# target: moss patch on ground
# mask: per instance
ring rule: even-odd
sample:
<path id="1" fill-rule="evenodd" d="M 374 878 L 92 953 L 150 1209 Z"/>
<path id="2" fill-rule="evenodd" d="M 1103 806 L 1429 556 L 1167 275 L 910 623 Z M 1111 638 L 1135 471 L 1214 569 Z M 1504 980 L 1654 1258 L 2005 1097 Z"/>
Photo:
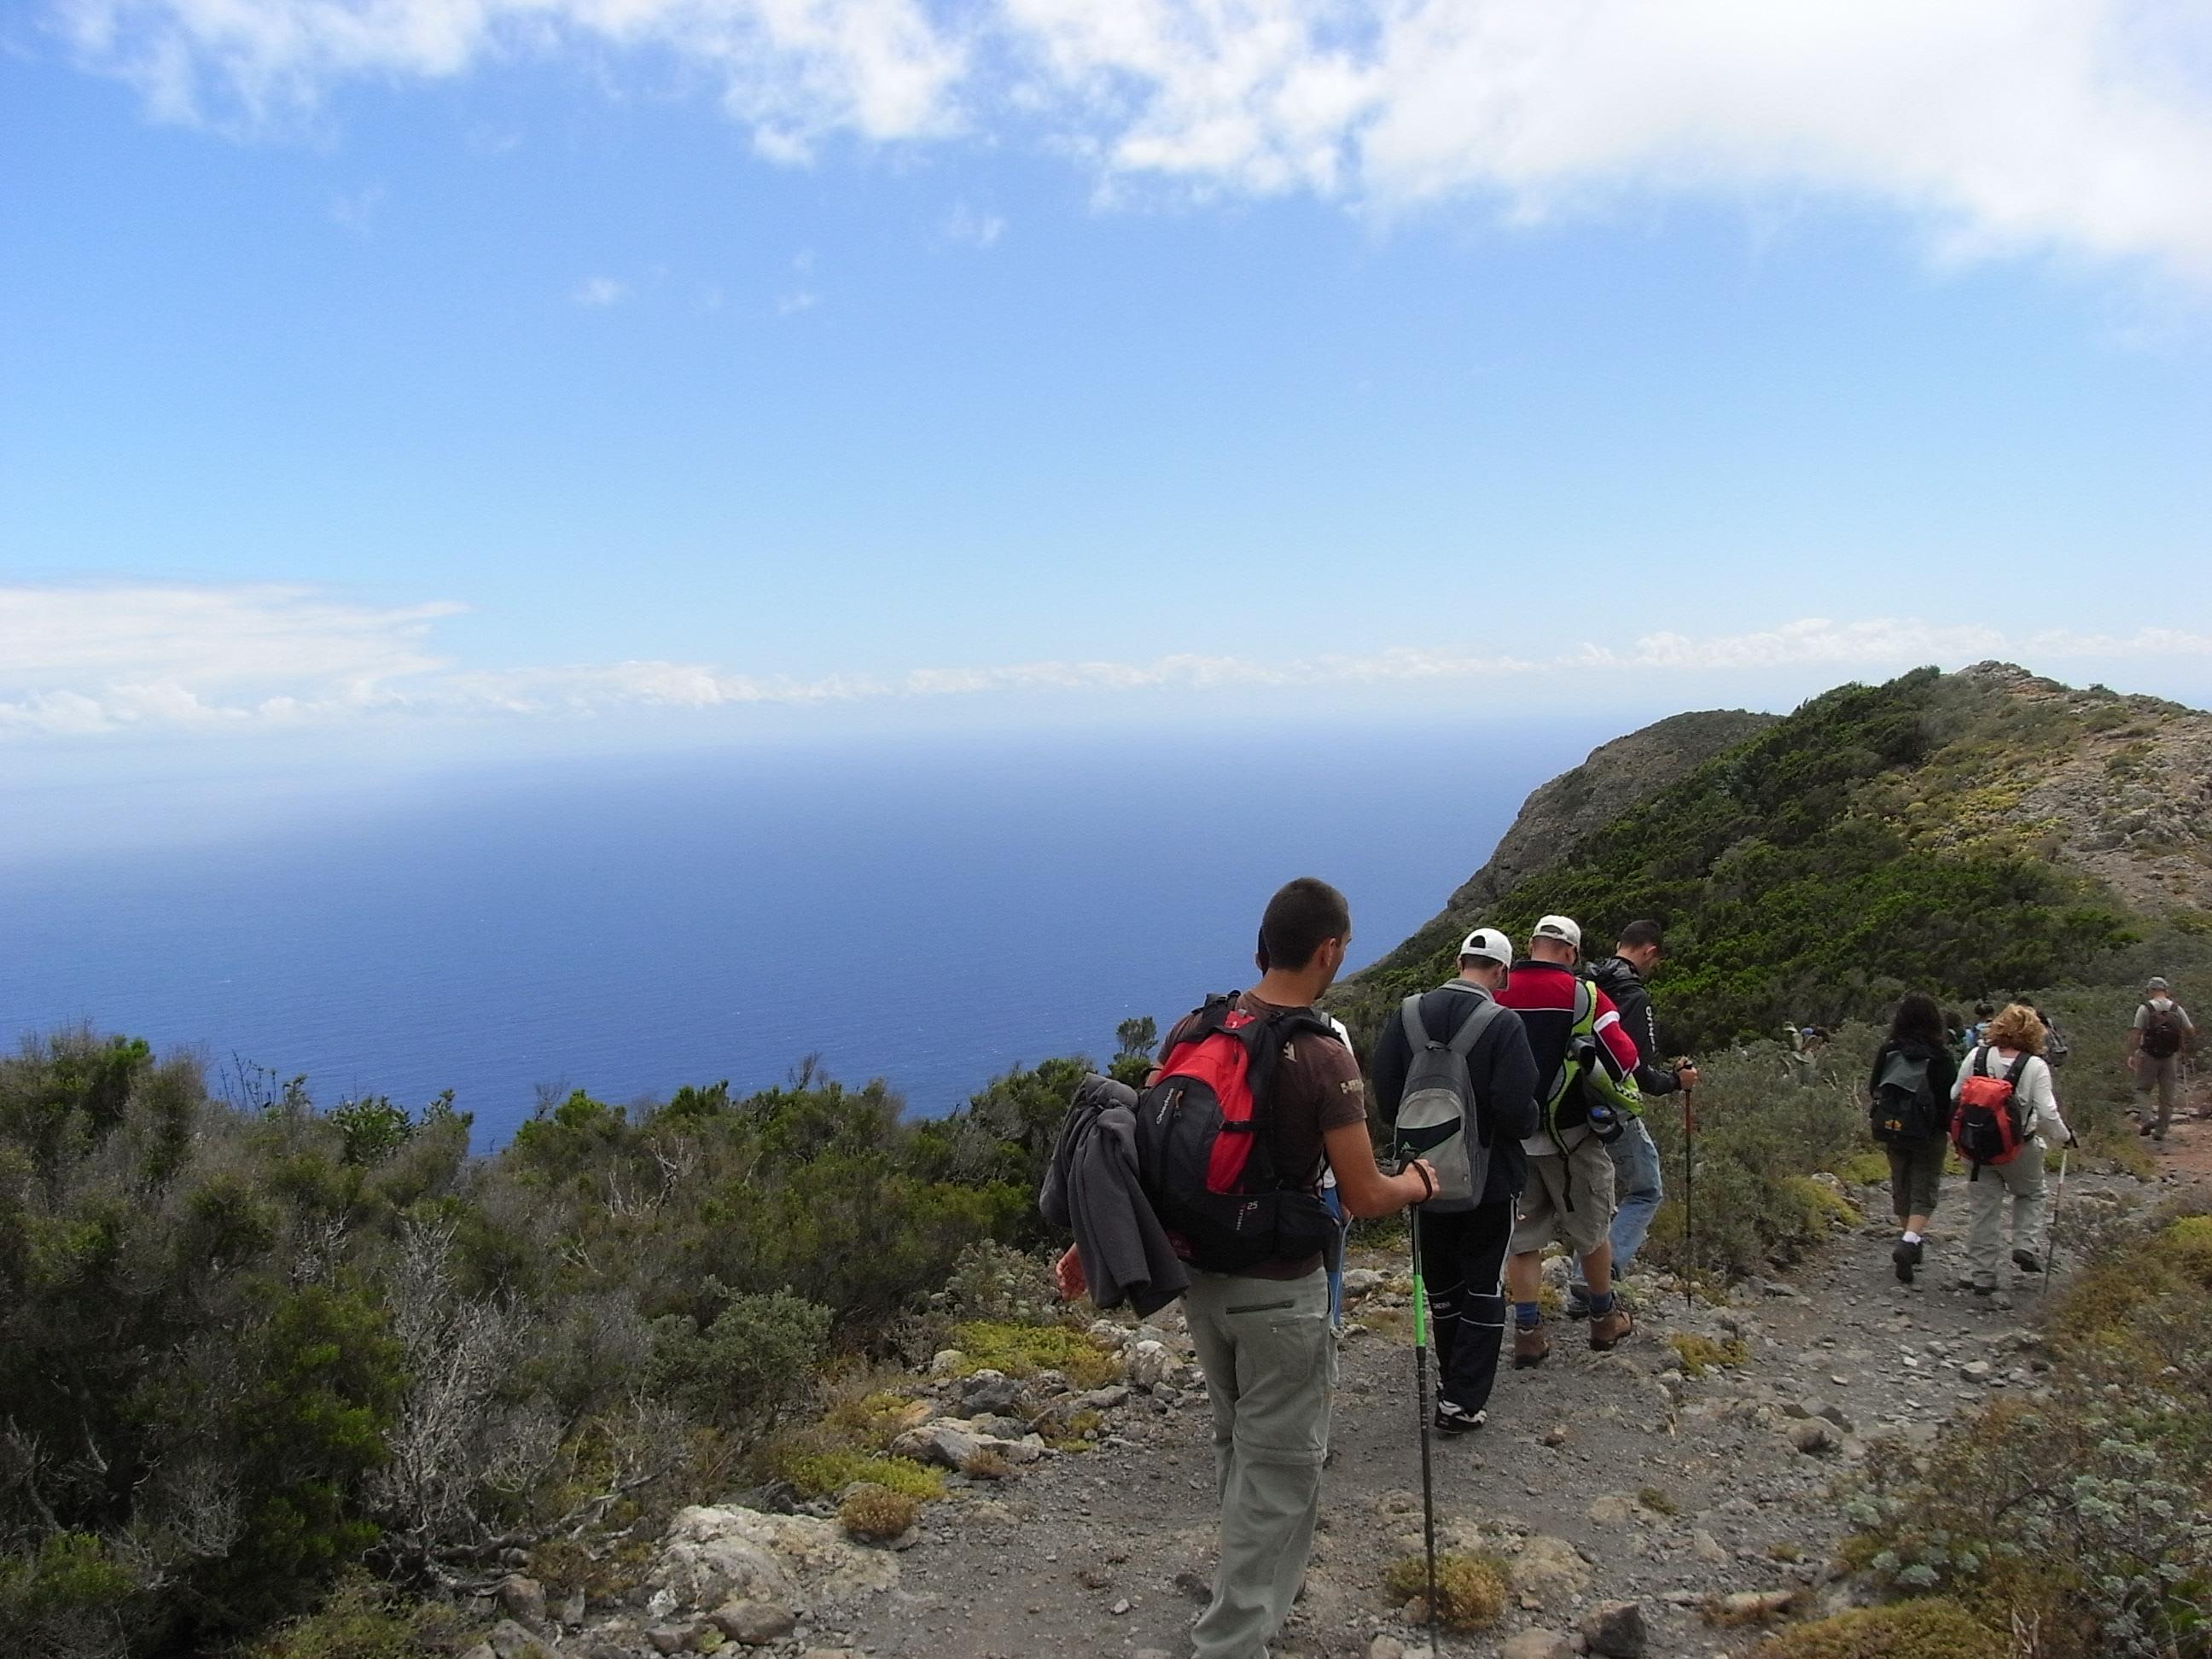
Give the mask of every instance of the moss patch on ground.
<path id="1" fill-rule="evenodd" d="M 1699 1377 L 1716 1369 L 1734 1369 L 1747 1364 L 1749 1355 L 1747 1345 L 1741 1339 L 1731 1339 L 1724 1342 L 1698 1334 L 1680 1333 L 1670 1335 L 1667 1341 L 1676 1354 L 1686 1376 Z"/>
<path id="2" fill-rule="evenodd" d="M 1801 1626 L 1771 1637 L 1755 1650 L 1754 1659 L 2008 1659 L 2008 1640 L 1953 1600 L 1937 1597 L 1908 1601 L 1888 1606 L 1856 1610 Z"/>
<path id="3" fill-rule="evenodd" d="M 1083 1331 L 1061 1324 L 1033 1325 L 988 1321 L 971 1321 L 952 1327 L 955 1345 L 965 1358 L 963 1375 L 986 1369 L 999 1370 L 1010 1376 L 1026 1377 L 1045 1370 L 1059 1370 L 1077 1389 L 1097 1388 L 1112 1380 L 1119 1366 L 1115 1357 Z"/>
<path id="4" fill-rule="evenodd" d="M 1444 1630 L 1469 1631 L 1490 1628 L 1503 1614 L 1510 1589 L 1510 1568 L 1501 1559 L 1486 1554 L 1453 1552 L 1437 1556 L 1436 1622 Z M 1418 1554 L 1401 1559 L 1386 1570 L 1385 1590 L 1398 1603 L 1427 1599 L 1426 1558 Z"/>

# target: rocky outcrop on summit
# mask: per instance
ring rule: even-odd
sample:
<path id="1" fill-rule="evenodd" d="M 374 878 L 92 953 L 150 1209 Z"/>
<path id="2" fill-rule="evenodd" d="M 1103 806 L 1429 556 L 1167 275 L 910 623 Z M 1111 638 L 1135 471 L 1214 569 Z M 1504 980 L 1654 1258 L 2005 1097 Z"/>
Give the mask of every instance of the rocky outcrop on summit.
<path id="1" fill-rule="evenodd" d="M 1407 957 L 1425 954 L 1432 939 L 1475 925 L 1487 906 L 1528 877 L 1559 862 L 1583 839 L 1689 774 L 1702 763 L 1772 725 L 1778 716 L 1744 710 L 1707 710 L 1673 715 L 1595 748 L 1581 763 L 1534 791 L 1486 864 L 1451 895 L 1444 911 L 1377 965 L 1388 967 Z"/>

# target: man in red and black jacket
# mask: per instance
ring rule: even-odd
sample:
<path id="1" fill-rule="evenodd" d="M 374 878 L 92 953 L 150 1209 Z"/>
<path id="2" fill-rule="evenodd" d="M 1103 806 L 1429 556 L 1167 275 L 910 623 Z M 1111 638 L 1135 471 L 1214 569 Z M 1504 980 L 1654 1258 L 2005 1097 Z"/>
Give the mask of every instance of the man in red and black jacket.
<path id="1" fill-rule="evenodd" d="M 1640 1057 L 1610 998 L 1574 971 L 1582 939 L 1578 925 L 1563 915 L 1540 918 L 1530 940 L 1528 958 L 1516 962 L 1497 1000 L 1521 1014 L 1540 1074 L 1537 1098 L 1544 1121 L 1522 1146 L 1528 1156 L 1528 1176 L 1506 1272 L 1515 1316 L 1514 1360 L 1517 1368 L 1540 1364 L 1551 1349 L 1537 1302 L 1543 1249 L 1557 1238 L 1577 1257 L 1589 1290 L 1590 1347 L 1607 1351 L 1632 1334 L 1634 1322 L 1613 1294 L 1608 1234 L 1613 1211 L 1614 1170 L 1607 1145 L 1641 1109 L 1634 1078 Z M 1576 1050 L 1583 1050 L 1572 1078 L 1565 1075 Z"/>

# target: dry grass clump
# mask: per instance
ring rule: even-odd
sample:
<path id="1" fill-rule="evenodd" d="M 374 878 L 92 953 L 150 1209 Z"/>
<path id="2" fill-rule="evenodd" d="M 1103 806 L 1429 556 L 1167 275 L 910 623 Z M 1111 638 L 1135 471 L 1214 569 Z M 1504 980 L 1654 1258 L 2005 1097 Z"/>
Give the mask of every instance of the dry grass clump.
<path id="1" fill-rule="evenodd" d="M 847 1532 L 865 1541 L 884 1542 L 901 1536 L 914 1525 L 921 1510 L 921 1500 L 911 1495 L 871 1483 L 854 1486 L 839 1505 L 838 1519 Z"/>
<path id="2" fill-rule="evenodd" d="M 1711 1370 L 1739 1368 L 1750 1358 L 1747 1345 L 1740 1338 L 1722 1341 L 1694 1333 L 1676 1333 L 1668 1339 L 1669 1346 L 1674 1350 L 1686 1376 L 1693 1378 L 1701 1377 Z"/>
<path id="3" fill-rule="evenodd" d="M 982 1447 L 975 1450 L 963 1462 L 960 1473 L 972 1479 L 1002 1480 L 1011 1479 L 1014 1473 L 1012 1466 L 1002 1454 L 991 1447 Z"/>
<path id="4" fill-rule="evenodd" d="M 1949 1598 L 1929 1597 L 1850 1612 L 1793 1628 L 1770 1638 L 1754 1651 L 1753 1659 L 2008 1659 L 2011 1646 L 2004 1637 Z"/>
<path id="5" fill-rule="evenodd" d="M 1474 1631 L 1493 1626 L 1504 1611 L 1510 1587 L 1510 1569 L 1504 1560 L 1486 1554 L 1449 1553 L 1437 1557 L 1437 1601 L 1433 1621 L 1450 1631 Z M 1426 1558 L 1416 1553 L 1395 1562 L 1386 1571 L 1385 1588 L 1397 1603 L 1427 1598 Z"/>

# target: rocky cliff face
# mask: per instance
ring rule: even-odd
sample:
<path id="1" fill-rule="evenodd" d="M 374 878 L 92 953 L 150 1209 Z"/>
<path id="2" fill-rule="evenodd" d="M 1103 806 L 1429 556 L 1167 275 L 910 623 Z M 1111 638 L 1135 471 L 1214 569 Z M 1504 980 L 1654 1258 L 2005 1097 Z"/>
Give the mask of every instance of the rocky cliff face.
<path id="1" fill-rule="evenodd" d="M 1581 763 L 1534 791 L 1487 861 L 1452 894 L 1443 911 L 1376 966 L 1384 968 L 1427 953 L 1437 939 L 1477 926 L 1488 905 L 1522 880 L 1560 861 L 1577 842 L 1686 776 L 1701 763 L 1771 725 L 1777 716 L 1741 710 L 1713 710 L 1679 714 L 1599 746 Z"/>

